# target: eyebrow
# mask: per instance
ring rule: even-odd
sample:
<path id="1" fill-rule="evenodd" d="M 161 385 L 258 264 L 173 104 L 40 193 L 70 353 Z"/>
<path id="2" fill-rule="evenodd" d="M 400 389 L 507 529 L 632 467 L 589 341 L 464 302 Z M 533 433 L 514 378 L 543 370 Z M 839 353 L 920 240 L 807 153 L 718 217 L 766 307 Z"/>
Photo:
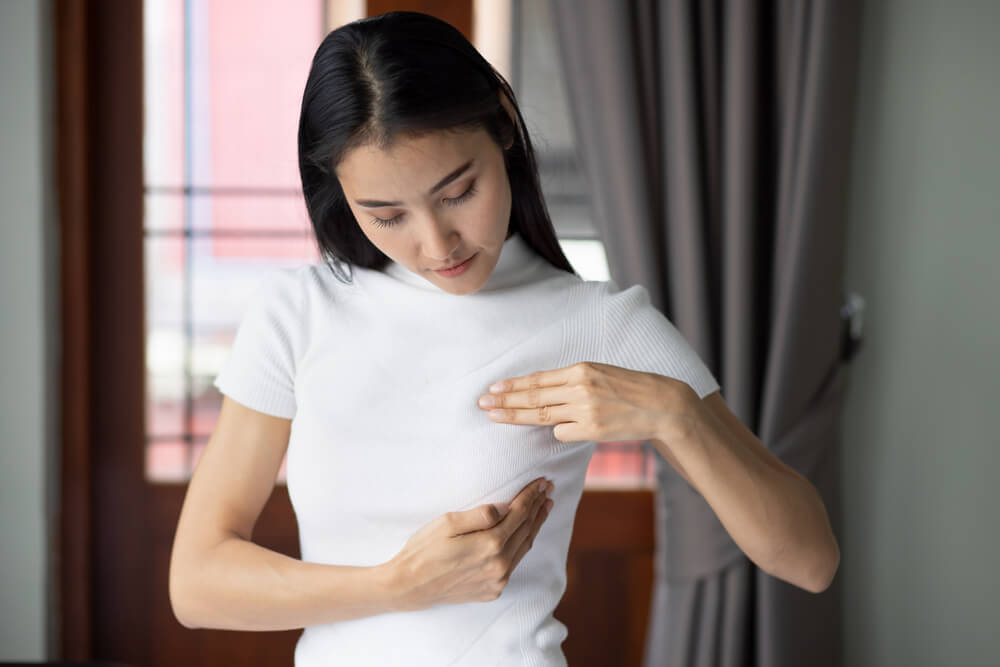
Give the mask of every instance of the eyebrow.
<path id="1" fill-rule="evenodd" d="M 443 188 L 458 178 L 470 168 L 474 163 L 476 159 L 471 159 L 447 175 L 429 190 L 427 194 L 430 195 Z M 397 206 L 401 206 L 403 202 L 393 201 L 368 200 L 360 199 L 355 201 L 358 205 L 370 208 Z"/>

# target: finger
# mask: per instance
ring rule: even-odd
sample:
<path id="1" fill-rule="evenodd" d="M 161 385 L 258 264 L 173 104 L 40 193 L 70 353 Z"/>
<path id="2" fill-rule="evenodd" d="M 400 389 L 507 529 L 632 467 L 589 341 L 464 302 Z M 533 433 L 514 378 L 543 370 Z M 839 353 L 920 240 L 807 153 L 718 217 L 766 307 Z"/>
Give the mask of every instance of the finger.
<path id="1" fill-rule="evenodd" d="M 527 502 L 522 502 L 513 510 L 510 519 L 502 522 L 497 526 L 499 534 L 504 546 L 521 531 L 521 535 L 526 531 L 522 528 L 527 525 L 530 530 L 530 522 L 546 498 L 546 494 L 536 486 L 531 497 L 526 498 Z M 518 500 L 523 500 L 519 496 Z"/>
<path id="2" fill-rule="evenodd" d="M 481 505 L 466 511 L 448 513 L 443 517 L 451 529 L 451 535 L 456 536 L 486 530 L 494 527 L 498 524 L 513 524 L 508 531 L 500 533 L 505 540 L 509 538 L 509 534 L 514 531 L 519 523 L 516 519 L 509 522 L 505 521 L 510 511 L 517 509 L 522 516 L 524 506 L 529 506 L 539 492 L 539 485 L 549 482 L 544 476 L 533 480 L 520 490 L 514 500 L 510 503 L 497 503 Z"/>
<path id="3" fill-rule="evenodd" d="M 496 527 L 496 531 L 502 542 L 506 543 L 538 501 L 539 496 L 544 496 L 545 490 L 551 482 L 545 478 L 541 477 L 531 481 L 520 491 L 510 504 L 511 509 L 510 516 L 503 519 Z"/>
<path id="4" fill-rule="evenodd" d="M 508 504 L 504 511 L 504 503 L 480 505 L 469 510 L 458 512 L 449 512 L 444 516 L 452 536 L 456 536 L 472 532 L 482 531 L 496 526 L 512 510 Z"/>
<path id="5" fill-rule="evenodd" d="M 522 489 L 513 500 L 511 504 L 512 509 L 523 511 L 525 508 L 530 506 L 538 494 L 543 492 L 549 482 L 544 476 L 531 482 Z"/>
<path id="6" fill-rule="evenodd" d="M 491 409 L 488 414 L 489 418 L 495 422 L 518 424 L 543 425 L 552 425 L 570 422 L 577 422 L 579 418 L 578 409 L 574 404 L 563 404 L 559 405 L 542 405 L 536 408 L 517 409 L 513 408 L 499 408 Z"/>
<path id="7" fill-rule="evenodd" d="M 523 520 L 517 525 L 515 529 L 504 543 L 503 552 L 509 556 L 515 553 L 520 543 L 530 535 L 534 523 L 547 498 L 547 494 L 541 493 L 534 500 L 532 504 L 524 513 Z"/>
<path id="8" fill-rule="evenodd" d="M 549 481 L 544 477 L 540 477 L 531 481 L 520 490 L 516 496 L 513 502 L 517 504 L 518 499 L 525 498 L 525 499 L 533 497 L 533 492 L 537 491 L 540 483 Z M 526 502 L 524 499 L 520 502 Z"/>
<path id="9" fill-rule="evenodd" d="M 500 385 L 500 392 L 521 391 L 525 389 L 538 388 L 566 384 L 579 375 L 579 370 L 574 368 L 576 364 L 553 370 L 537 371 L 525 376 L 511 378 L 495 383 Z"/>
<path id="10" fill-rule="evenodd" d="M 554 405 L 570 403 L 572 399 L 572 385 L 561 385 L 555 387 L 532 389 L 527 389 L 520 391 L 511 391 L 488 395 L 492 400 L 492 405 L 482 406 L 480 407 L 492 407 L 496 409 L 513 408 L 535 408 L 542 405 Z"/>
<path id="11" fill-rule="evenodd" d="M 533 545 L 533 543 L 545 520 L 549 515 L 553 502 L 551 499 L 547 499 L 542 505 L 537 514 L 535 519 L 532 523 L 530 532 L 527 536 L 518 546 L 517 550 L 514 554 L 510 569 L 513 571 Z"/>

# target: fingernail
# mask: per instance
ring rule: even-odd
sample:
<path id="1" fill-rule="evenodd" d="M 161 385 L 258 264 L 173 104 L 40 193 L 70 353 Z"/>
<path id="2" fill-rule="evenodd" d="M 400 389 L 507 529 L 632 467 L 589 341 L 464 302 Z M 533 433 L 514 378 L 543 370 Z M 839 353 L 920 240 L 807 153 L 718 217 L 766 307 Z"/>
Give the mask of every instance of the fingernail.
<path id="1" fill-rule="evenodd" d="M 541 492 L 545 492 L 547 485 L 547 481 L 543 480 L 539 482 L 538 487 L 538 491 Z"/>

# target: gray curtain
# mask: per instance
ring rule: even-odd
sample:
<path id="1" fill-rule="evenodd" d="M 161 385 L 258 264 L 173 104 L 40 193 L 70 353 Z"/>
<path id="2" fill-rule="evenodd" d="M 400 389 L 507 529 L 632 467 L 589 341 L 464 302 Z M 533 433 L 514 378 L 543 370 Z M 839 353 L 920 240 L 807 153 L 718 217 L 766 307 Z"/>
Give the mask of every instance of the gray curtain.
<path id="1" fill-rule="evenodd" d="M 596 226 L 606 247 L 612 276 L 621 287 L 645 284 L 655 305 L 677 326 L 718 377 L 726 403 L 775 455 L 809 479 L 818 489 L 839 535 L 837 439 L 849 337 L 845 337 L 841 287 L 846 180 L 854 94 L 859 8 L 857 0 L 719 1 L 665 1 L 551 0 L 582 166 L 588 177 Z M 839 576 L 827 591 L 815 595 L 763 573 L 741 553 L 707 503 L 659 456 L 658 466 L 656 575 L 645 656 L 645 666 L 817 666 L 841 664 Z"/>

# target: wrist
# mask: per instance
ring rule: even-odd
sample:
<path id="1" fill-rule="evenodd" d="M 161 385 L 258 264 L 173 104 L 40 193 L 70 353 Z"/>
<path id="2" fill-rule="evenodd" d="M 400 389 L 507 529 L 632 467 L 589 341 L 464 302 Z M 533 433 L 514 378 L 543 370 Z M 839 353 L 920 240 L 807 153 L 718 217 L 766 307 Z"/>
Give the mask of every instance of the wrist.
<path id="1" fill-rule="evenodd" d="M 397 566 L 394 560 L 372 567 L 373 581 L 374 585 L 380 593 L 381 598 L 386 609 L 391 612 L 402 611 L 400 579 Z"/>
<path id="2" fill-rule="evenodd" d="M 663 406 L 657 423 L 657 439 L 667 443 L 679 443 L 693 440 L 698 434 L 700 424 L 706 417 L 704 403 L 690 385 L 673 379 L 666 387 L 659 404 Z"/>

